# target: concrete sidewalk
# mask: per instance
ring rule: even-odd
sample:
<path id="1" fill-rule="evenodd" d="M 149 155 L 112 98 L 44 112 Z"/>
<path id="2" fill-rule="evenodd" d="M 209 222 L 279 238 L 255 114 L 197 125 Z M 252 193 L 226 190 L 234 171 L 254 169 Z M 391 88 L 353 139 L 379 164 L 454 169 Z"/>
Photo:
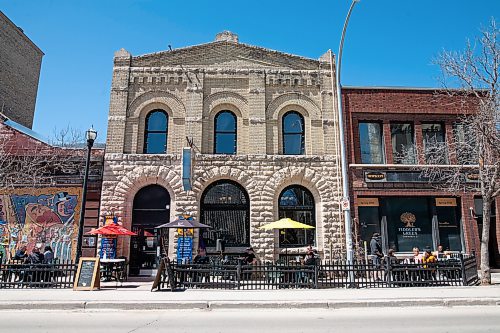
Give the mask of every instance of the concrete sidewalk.
<path id="1" fill-rule="evenodd" d="M 371 307 L 445 306 L 500 306 L 500 284 L 484 287 L 449 287 L 362 289 L 338 289 L 306 290 L 294 289 L 272 290 L 189 290 L 174 292 L 167 291 L 150 292 L 152 282 L 127 282 L 122 285 L 114 283 L 104 283 L 100 291 L 74 291 L 70 289 L 12 289 L 0 290 L 0 310 L 36 309 L 53 310 L 96 310 L 105 309 L 124 310 L 199 309 L 272 308 L 325 308 L 329 309 Z"/>

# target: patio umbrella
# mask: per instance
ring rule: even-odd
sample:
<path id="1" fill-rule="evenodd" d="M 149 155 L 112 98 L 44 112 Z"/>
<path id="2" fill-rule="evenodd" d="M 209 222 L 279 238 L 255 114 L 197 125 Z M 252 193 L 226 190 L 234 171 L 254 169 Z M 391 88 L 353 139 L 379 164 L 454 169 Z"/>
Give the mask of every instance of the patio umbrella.
<path id="1" fill-rule="evenodd" d="M 187 219 L 181 218 L 177 218 L 176 220 L 166 223 L 156 227 L 157 228 L 169 228 L 179 229 L 204 228 L 211 228 L 211 226 L 203 224 L 191 218 Z M 184 251 L 184 247 L 181 247 L 181 258 L 183 257 Z"/>
<path id="2" fill-rule="evenodd" d="M 136 236 L 137 234 L 117 224 L 109 224 L 107 225 L 106 225 L 96 229 L 92 229 L 92 230 L 86 233 L 86 234 L 97 235 L 116 236 L 125 235 Z"/>
<path id="3" fill-rule="evenodd" d="M 309 225 L 298 222 L 289 218 L 283 218 L 277 221 L 273 222 L 272 222 L 259 228 L 260 229 L 266 230 L 287 229 L 314 229 L 314 227 Z M 287 255 L 287 248 L 285 248 L 285 255 Z"/>

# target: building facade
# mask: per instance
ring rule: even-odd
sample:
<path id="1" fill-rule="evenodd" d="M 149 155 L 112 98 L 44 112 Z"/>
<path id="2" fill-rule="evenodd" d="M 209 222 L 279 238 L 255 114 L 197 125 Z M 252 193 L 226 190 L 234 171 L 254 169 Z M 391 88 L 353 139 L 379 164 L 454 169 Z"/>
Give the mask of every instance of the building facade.
<path id="1" fill-rule="evenodd" d="M 32 128 L 40 72 L 43 53 L 24 33 L 21 28 L 17 27 L 11 20 L 0 11 L 0 112 L 4 114 L 14 121 L 21 124 L 26 127 Z"/>
<path id="2" fill-rule="evenodd" d="M 354 202 L 357 233 L 361 241 L 369 241 L 374 231 L 381 233 L 385 250 L 391 248 L 402 254 L 411 252 L 413 247 L 437 249 L 438 244 L 449 250 L 479 253 L 482 228 L 482 201 L 477 192 L 463 192 L 451 193 L 440 189 L 422 176 L 420 165 L 438 163 L 444 167 L 463 164 L 459 153 L 452 151 L 453 147 L 449 146 L 448 153 L 438 158 L 429 159 L 432 143 L 446 144 L 453 136 L 462 135 L 460 128 L 460 116 L 474 111 L 476 106 L 473 100 L 445 94 L 434 89 L 388 88 L 353 88 L 343 88 L 343 97 L 346 115 L 349 147 L 349 168 L 351 180 L 351 195 Z M 490 242 L 491 265 L 498 267 L 500 263 L 498 240 L 500 232 L 498 199 L 493 208 Z M 468 183 L 478 181 L 473 172 L 463 176 Z M 406 149 L 424 153 L 406 154 L 402 151 Z"/>
<path id="3" fill-rule="evenodd" d="M 0 256 L 3 262 L 8 262 L 19 248 L 26 246 L 29 253 L 35 247 L 52 246 L 55 257 L 62 261 L 75 260 L 82 200 L 81 196 L 85 159 L 85 150 L 81 149 L 63 148 L 50 145 L 34 132 L 0 114 L 0 181 Z M 85 223 L 85 233 L 98 226 L 103 163 L 103 150 L 95 149 L 92 154 L 84 223 Z M 95 256 L 97 252 L 97 236 L 82 235 L 83 239 L 82 256 Z"/>
<path id="4" fill-rule="evenodd" d="M 140 236 L 129 238 L 121 237 L 118 241 L 118 254 L 129 257 L 131 275 L 155 267 L 151 260 L 158 251 L 175 256 L 177 231 L 170 231 L 170 245 L 154 243 L 155 227 L 174 219 L 180 214 L 187 214 L 213 228 L 202 231 L 202 244 L 197 244 L 197 230 L 193 247 L 206 246 L 209 252 L 215 251 L 217 240 L 224 240 L 226 253 L 242 253 L 246 247 L 252 246 L 261 260 L 276 259 L 279 255 L 303 252 L 307 245 L 313 245 L 327 258 L 341 254 L 344 241 L 338 206 L 340 185 L 337 149 L 337 127 L 331 52 L 315 60 L 240 43 L 236 34 L 225 32 L 217 35 L 215 42 L 134 57 L 123 49 L 115 53 L 101 202 L 102 214 L 115 213 L 124 226 L 137 232 Z M 259 228 L 282 217 L 289 217 L 315 227 L 313 231 L 296 230 L 264 231 Z"/>

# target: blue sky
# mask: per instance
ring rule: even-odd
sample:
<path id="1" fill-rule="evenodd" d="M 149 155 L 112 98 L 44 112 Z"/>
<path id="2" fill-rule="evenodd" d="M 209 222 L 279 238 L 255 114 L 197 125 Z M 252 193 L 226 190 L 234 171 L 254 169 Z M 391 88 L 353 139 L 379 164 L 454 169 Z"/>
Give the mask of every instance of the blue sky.
<path id="1" fill-rule="evenodd" d="M 66 0 L 0 0 L 0 9 L 32 39 L 44 52 L 34 123 L 34 130 L 45 136 L 51 136 L 54 126 L 61 128 L 68 125 L 85 131 L 92 123 L 99 133 L 98 141 L 104 142 L 106 132 L 113 53 L 123 47 L 135 55 L 166 50 L 169 43 L 174 48 L 209 42 L 222 30 L 229 30 L 238 34 L 242 42 L 317 59 L 330 48 L 337 53 L 342 26 L 350 4 L 350 0 L 310 1 L 225 1 L 101 0 L 72 1 Z M 442 49 L 459 50 L 464 49 L 466 38 L 477 37 L 479 26 L 488 24 L 491 17 L 500 18 L 500 0 L 362 0 L 355 8 L 350 21 L 345 44 L 342 68 L 342 85 L 437 87 L 438 68 L 430 62 Z"/>

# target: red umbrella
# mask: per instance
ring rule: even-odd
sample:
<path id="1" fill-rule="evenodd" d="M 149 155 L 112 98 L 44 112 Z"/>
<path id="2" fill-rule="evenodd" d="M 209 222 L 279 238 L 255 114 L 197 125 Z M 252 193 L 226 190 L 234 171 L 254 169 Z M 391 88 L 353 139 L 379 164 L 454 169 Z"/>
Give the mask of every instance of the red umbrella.
<path id="1" fill-rule="evenodd" d="M 125 235 L 136 236 L 137 234 L 119 225 L 115 224 L 109 224 L 92 230 L 86 234 L 96 235 L 100 234 L 101 235 L 112 236 Z"/>

